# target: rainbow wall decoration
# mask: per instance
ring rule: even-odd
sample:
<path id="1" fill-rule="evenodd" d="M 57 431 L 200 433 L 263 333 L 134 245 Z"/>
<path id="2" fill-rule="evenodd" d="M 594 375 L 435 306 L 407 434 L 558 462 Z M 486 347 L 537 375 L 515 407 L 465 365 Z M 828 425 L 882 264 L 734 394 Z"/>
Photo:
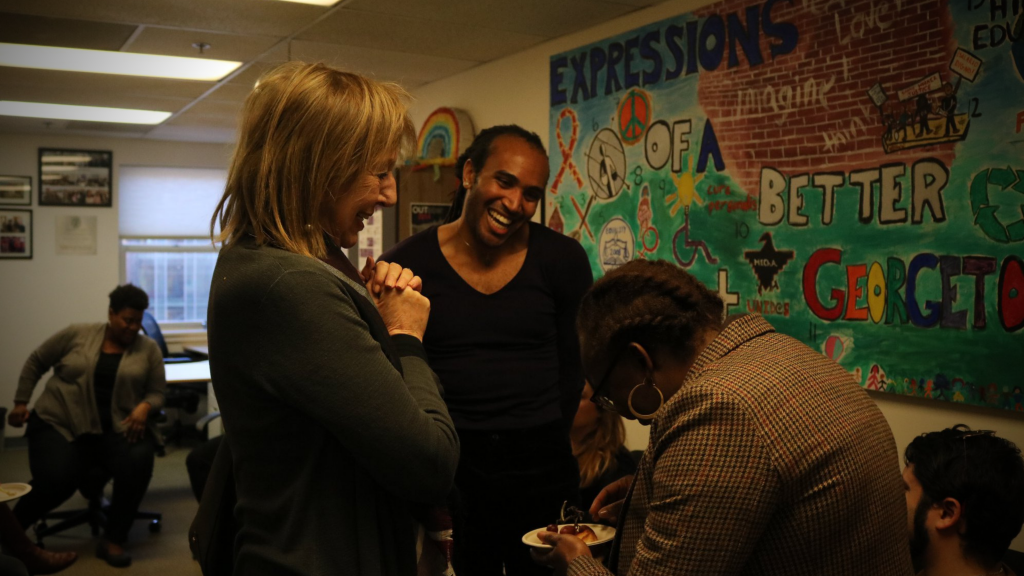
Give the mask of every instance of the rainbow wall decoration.
<path id="1" fill-rule="evenodd" d="M 475 135 L 473 124 L 469 116 L 465 111 L 453 108 L 441 107 L 432 112 L 423 125 L 419 133 L 417 147 L 417 164 L 438 165 L 454 165 L 458 157 L 470 144 Z"/>

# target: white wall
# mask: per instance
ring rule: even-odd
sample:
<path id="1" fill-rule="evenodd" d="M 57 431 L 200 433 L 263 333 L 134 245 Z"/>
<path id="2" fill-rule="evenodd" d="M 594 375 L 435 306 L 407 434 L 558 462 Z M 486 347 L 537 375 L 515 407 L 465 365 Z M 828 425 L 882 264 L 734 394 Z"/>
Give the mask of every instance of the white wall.
<path id="1" fill-rule="evenodd" d="M 497 124 L 516 123 L 539 134 L 545 141 L 549 132 L 549 59 L 552 55 L 710 4 L 703 0 L 672 0 L 589 29 L 554 40 L 512 56 L 470 70 L 453 77 L 424 86 L 413 91 L 415 101 L 413 111 L 414 122 L 420 126 L 432 110 L 442 106 L 457 107 L 468 111 L 477 129 Z M 964 423 L 976 429 L 992 429 L 1024 449 L 1024 415 L 988 409 L 959 407 L 935 401 L 906 399 L 884 394 L 873 395 L 892 428 L 900 453 L 919 433 L 945 428 L 957 423 Z M 632 449 L 644 448 L 647 443 L 647 429 L 631 421 L 627 426 L 627 445 Z M 1014 549 L 1024 550 L 1024 535 L 1014 541 Z"/>
<path id="2" fill-rule="evenodd" d="M 224 145 L 125 139 L 110 139 L 24 134 L 0 134 L 0 174 L 32 176 L 33 182 L 33 206 L 9 207 L 31 209 L 33 218 L 33 258 L 29 260 L 0 260 L 0 316 L 3 328 L 0 332 L 0 406 L 11 407 L 21 369 L 29 354 L 48 337 L 72 322 L 106 321 L 107 295 L 119 282 L 120 271 L 118 237 L 118 165 L 127 165 L 227 168 L 231 149 Z M 41 147 L 113 151 L 113 208 L 38 207 L 38 151 Z M 97 254 L 93 256 L 56 255 L 55 221 L 61 215 L 93 215 L 97 216 L 98 238 Z M 24 429 L 6 428 L 6 437 L 22 436 Z M 45 377 L 36 388 L 36 397 L 42 390 Z M 201 216 L 208 222 L 209 214 Z"/>

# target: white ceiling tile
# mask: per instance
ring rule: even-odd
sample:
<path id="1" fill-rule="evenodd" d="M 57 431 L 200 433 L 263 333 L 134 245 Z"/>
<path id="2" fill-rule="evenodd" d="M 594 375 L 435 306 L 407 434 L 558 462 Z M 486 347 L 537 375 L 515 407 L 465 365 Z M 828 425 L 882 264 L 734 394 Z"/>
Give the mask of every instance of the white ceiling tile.
<path id="1" fill-rule="evenodd" d="M 639 8 L 650 6 L 652 6 L 666 0 L 602 0 L 606 2 L 623 4 Z"/>
<path id="2" fill-rule="evenodd" d="M 213 100 L 233 102 L 242 102 L 247 98 L 253 87 L 242 84 L 226 83 L 221 86 L 215 91 L 206 97 L 206 99 Z"/>
<path id="3" fill-rule="evenodd" d="M 0 133 L 32 133 L 52 135 L 69 135 L 103 137 L 125 137 L 134 138 L 142 136 L 153 127 L 146 126 L 105 123 L 95 123 L 60 120 L 47 120 L 41 119 L 0 116 Z"/>
<path id="4" fill-rule="evenodd" d="M 142 96 L 126 94 L 112 94 L 101 86 L 80 86 L 75 90 L 67 90 L 55 92 L 53 88 L 20 84 L 11 86 L 0 86 L 0 99 L 28 102 L 37 102 L 72 105 L 109 107 L 170 112 L 175 112 L 192 102 L 193 98 L 170 98 L 163 96 Z"/>
<path id="5" fill-rule="evenodd" d="M 292 42 L 291 53 L 293 59 L 310 62 L 321 62 L 340 69 L 366 75 L 381 80 L 401 82 L 428 82 L 449 76 L 476 66 L 477 62 L 365 48 L 344 46 L 302 41 Z"/>
<path id="6" fill-rule="evenodd" d="M 296 39 L 351 46 L 380 49 L 480 62 L 485 62 L 515 53 L 542 42 L 547 38 L 538 35 L 524 34 L 496 28 L 470 27 L 447 21 L 432 21 L 426 24 L 423 20 L 392 15 L 385 18 L 379 13 L 342 9 L 301 34 Z"/>
<path id="7" fill-rule="evenodd" d="M 236 129 L 241 108 L 241 103 L 236 103 L 204 99 L 179 115 L 167 120 L 163 124 L 171 126 L 208 126 L 221 128 Z"/>
<path id="8" fill-rule="evenodd" d="M 5 13 L 0 13 L 0 42 L 99 50 L 115 51 L 120 49 L 137 27 L 130 25 L 67 19 L 63 18 L 52 18 Z"/>
<path id="9" fill-rule="evenodd" d="M 146 135 L 147 139 L 216 143 L 230 144 L 236 140 L 236 131 L 232 128 L 228 128 L 199 125 L 177 126 L 162 124 L 149 131 Z M 225 153 L 230 155 L 230 147 L 226 147 Z"/>
<path id="10" fill-rule="evenodd" d="M 173 29 L 145 26 L 125 49 L 129 52 L 235 61 L 248 61 L 254 59 L 279 41 L 279 37 L 249 35 L 226 34 L 189 30 Z M 204 43 L 209 45 L 202 55 L 198 49 L 192 46 L 197 43 Z"/>
<path id="11" fill-rule="evenodd" d="M 358 0 L 333 8 L 266 0 L 0 0 L 0 41 L 184 56 L 196 56 L 195 42 L 210 43 L 209 58 L 244 61 L 241 72 L 213 91 L 214 83 L 0 67 L 0 98 L 73 104 L 120 107 L 175 112 L 189 108 L 164 124 L 146 129 L 148 138 L 218 142 L 233 142 L 240 106 L 259 77 L 281 62 L 291 60 L 316 61 L 383 80 L 396 81 L 409 89 L 456 74 L 479 64 L 524 50 L 546 40 L 586 28 L 656 2 L 652 0 L 377 0 Z M 0 117 L 0 131 L 36 131 L 65 133 L 137 135 L 138 129 L 51 121 L 48 129 L 44 120 Z M 289 43 L 280 40 L 308 29 Z"/>
<path id="12" fill-rule="evenodd" d="M 519 0 L 512 2 L 505 0 L 477 0 L 458 2 L 447 0 L 355 0 L 346 8 L 388 15 L 407 17 L 423 21 L 425 26 L 437 21 L 458 23 L 465 26 L 491 28 L 552 38 L 583 29 L 635 10 L 636 6 L 598 0 Z M 386 33 L 386 20 L 381 20 L 382 33 Z M 444 38 L 439 36 L 437 41 L 443 42 Z"/>
<path id="13" fill-rule="evenodd" d="M 65 120 L 52 120 L 5 116 L 0 115 L 0 133 L 13 132 L 33 132 L 56 133 L 62 133 L 69 121 Z"/>
<path id="14" fill-rule="evenodd" d="M 152 126 L 148 125 L 138 125 L 118 123 L 97 122 L 75 121 L 71 121 L 66 125 L 66 130 L 76 132 L 88 132 L 110 134 L 121 136 L 142 136 L 151 130 Z"/>
<path id="15" fill-rule="evenodd" d="M 104 91 L 114 99 L 119 95 L 182 98 L 196 98 L 215 84 L 211 82 L 190 81 L 105 74 L 96 74 L 20 68 L 0 67 L 0 90 L 8 86 L 32 86 L 52 89 L 54 96 L 79 90 Z"/>
<path id="16" fill-rule="evenodd" d="M 251 63 L 228 81 L 229 84 L 245 86 L 247 90 L 251 89 L 259 78 L 266 72 L 280 64 L 278 61 L 273 61 L 268 58 L 267 61 L 260 61 Z"/>
<path id="17" fill-rule="evenodd" d="M 40 16 L 56 17 L 115 23 L 156 25 L 223 32 L 277 36 L 287 36 L 325 12 L 327 8 L 299 3 L 262 0 L 0 0 L 0 11 Z"/>

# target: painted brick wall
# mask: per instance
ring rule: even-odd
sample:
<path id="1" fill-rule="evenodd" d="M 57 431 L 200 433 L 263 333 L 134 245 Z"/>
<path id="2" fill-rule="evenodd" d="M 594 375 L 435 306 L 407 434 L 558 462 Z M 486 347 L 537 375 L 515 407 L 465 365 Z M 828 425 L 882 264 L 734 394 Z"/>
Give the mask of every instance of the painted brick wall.
<path id="1" fill-rule="evenodd" d="M 956 48 L 951 31 L 953 27 L 946 0 L 798 0 L 777 4 L 772 15 L 775 21 L 796 24 L 800 35 L 796 50 L 771 64 L 768 39 L 762 33 L 761 44 L 766 63 L 755 68 L 748 66 L 741 51 L 739 67 L 727 69 L 725 60 L 715 72 L 701 72 L 698 91 L 702 107 L 715 128 L 728 169 L 746 190 L 757 193 L 760 167 L 767 164 L 789 174 L 818 171 L 842 171 L 890 162 L 908 162 L 929 155 L 951 163 L 955 144 L 944 144 L 885 154 L 881 138 L 886 129 L 867 91 L 880 82 L 891 100 L 897 99 L 896 92 L 937 71 L 945 83 L 956 76 L 947 68 Z M 696 12 L 700 16 L 743 11 L 749 0 L 729 0 Z M 966 110 L 966 102 L 960 102 L 959 111 Z M 761 70 L 772 70 L 768 76 Z"/>

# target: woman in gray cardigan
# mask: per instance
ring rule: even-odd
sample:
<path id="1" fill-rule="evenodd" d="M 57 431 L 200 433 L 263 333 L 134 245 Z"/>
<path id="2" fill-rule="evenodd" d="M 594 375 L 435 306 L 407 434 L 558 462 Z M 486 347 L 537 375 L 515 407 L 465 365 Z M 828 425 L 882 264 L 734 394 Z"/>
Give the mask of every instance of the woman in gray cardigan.
<path id="1" fill-rule="evenodd" d="M 291 62 L 266 73 L 246 100 L 225 194 L 217 210 L 223 244 L 211 286 L 208 322 L 212 380 L 221 410 L 237 493 L 234 573 L 247 575 L 331 575 L 374 576 L 415 574 L 416 508 L 444 501 L 453 480 L 458 458 L 458 440 L 436 377 L 427 365 L 422 339 L 430 304 L 417 290 L 423 283 L 407 269 L 382 263 L 366 268 L 366 283 L 341 249 L 355 245 L 364 222 L 378 207 L 395 205 L 396 185 L 392 172 L 400 150 L 413 136 L 400 88 L 322 66 Z"/>
<path id="2" fill-rule="evenodd" d="M 17 502 L 14 512 L 22 527 L 28 527 L 72 496 L 89 470 L 99 465 L 115 481 L 104 539 L 98 544 L 97 555 L 114 566 L 128 566 L 132 560 L 122 547 L 152 475 L 157 431 L 148 419 L 149 411 L 163 407 L 166 382 L 161 351 L 154 341 L 139 333 L 143 312 L 149 306 L 148 295 L 142 290 L 128 283 L 111 291 L 107 323 L 71 325 L 48 339 L 27 360 L 21 374 L 9 423 L 17 428 L 28 420 L 29 459 L 33 490 Z M 53 368 L 53 374 L 31 413 L 27 407 L 39 378 Z"/>

